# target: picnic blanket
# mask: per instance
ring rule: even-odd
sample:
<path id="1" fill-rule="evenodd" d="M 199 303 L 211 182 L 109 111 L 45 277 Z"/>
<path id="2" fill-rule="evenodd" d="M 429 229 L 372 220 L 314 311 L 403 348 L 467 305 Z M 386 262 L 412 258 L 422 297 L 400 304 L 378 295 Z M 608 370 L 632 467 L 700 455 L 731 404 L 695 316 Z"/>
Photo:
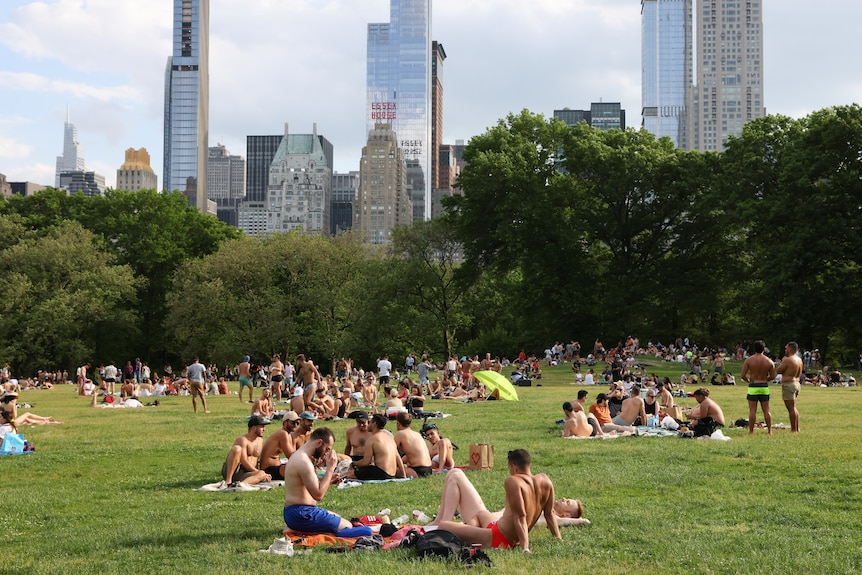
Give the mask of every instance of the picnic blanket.
<path id="1" fill-rule="evenodd" d="M 207 484 L 197 489 L 197 491 L 206 492 L 239 492 L 262 491 L 266 491 L 276 487 L 284 487 L 284 481 L 276 481 L 264 482 L 254 485 L 246 484 L 242 482 L 237 482 L 234 487 L 229 486 L 227 482 L 223 480 L 216 483 Z"/>
<path id="2" fill-rule="evenodd" d="M 396 478 L 380 480 L 360 480 L 351 478 L 342 480 L 338 485 L 337 489 L 347 489 L 357 487 L 366 484 L 382 483 L 411 481 L 413 478 Z"/>

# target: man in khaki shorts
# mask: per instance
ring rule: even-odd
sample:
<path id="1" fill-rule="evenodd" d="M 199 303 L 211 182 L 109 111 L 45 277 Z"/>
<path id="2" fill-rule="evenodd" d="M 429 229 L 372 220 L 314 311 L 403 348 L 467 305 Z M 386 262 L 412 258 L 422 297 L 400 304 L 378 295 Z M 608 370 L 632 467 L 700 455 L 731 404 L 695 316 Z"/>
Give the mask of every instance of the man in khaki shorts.
<path id="1" fill-rule="evenodd" d="M 777 373 L 782 376 L 781 382 L 782 386 L 782 398 L 787 408 L 791 424 L 791 432 L 799 432 L 799 413 L 796 405 L 801 386 L 799 378 L 803 370 L 802 361 L 798 355 L 798 344 L 793 341 L 786 343 L 785 350 L 785 356 L 777 369 Z"/>
<path id="2" fill-rule="evenodd" d="M 193 407 L 195 414 L 197 411 L 197 405 L 196 398 L 200 398 L 204 412 L 209 413 L 206 403 L 205 394 L 205 369 L 204 365 L 200 363 L 198 358 L 196 357 L 191 365 L 189 365 L 187 373 L 188 377 L 190 392 L 192 399 Z"/>

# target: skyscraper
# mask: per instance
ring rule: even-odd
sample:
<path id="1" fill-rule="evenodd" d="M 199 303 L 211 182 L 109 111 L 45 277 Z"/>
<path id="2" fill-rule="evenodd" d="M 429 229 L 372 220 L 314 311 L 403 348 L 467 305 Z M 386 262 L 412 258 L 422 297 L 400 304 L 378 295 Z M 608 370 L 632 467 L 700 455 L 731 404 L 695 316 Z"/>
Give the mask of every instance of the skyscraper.
<path id="1" fill-rule="evenodd" d="M 219 220 L 231 226 L 237 226 L 237 209 L 241 201 L 245 198 L 246 190 L 246 161 L 242 156 L 232 155 L 222 143 L 209 148 L 207 171 L 207 182 L 208 198 L 216 203 L 216 210 Z"/>
<path id="2" fill-rule="evenodd" d="M 744 122 L 764 116 L 766 112 L 763 99 L 763 71 L 762 0 L 642 0 L 642 104 L 643 126 L 658 137 L 667 136 L 679 147 L 704 151 L 722 151 L 729 136 L 740 136 Z"/>
<path id="3" fill-rule="evenodd" d="M 79 143 L 78 139 L 76 126 L 70 122 L 69 113 L 67 108 L 67 117 L 64 126 L 64 135 L 63 154 L 56 159 L 55 188 L 60 188 L 60 174 L 66 172 L 81 172 L 85 170 L 85 164 L 83 154 L 83 146 Z"/>
<path id="4" fill-rule="evenodd" d="M 751 120 L 765 116 L 763 70 L 762 0 L 699 0 L 697 12 L 697 84 L 692 93 L 692 108 L 689 139 L 691 149 L 719 151 L 723 150 L 729 136 L 741 136 L 743 124 Z"/>
<path id="5" fill-rule="evenodd" d="M 360 164 L 359 186 L 354 213 L 355 223 L 352 229 L 361 233 L 364 240 L 372 244 L 381 245 L 389 243 L 392 229 L 396 226 L 412 223 L 414 210 L 407 191 L 405 158 L 397 137 L 389 124 L 379 123 L 369 133 L 367 144 L 363 149 Z"/>
<path id="6" fill-rule="evenodd" d="M 642 126 L 658 137 L 668 136 L 677 147 L 687 147 L 687 114 L 692 84 L 692 0 L 642 0 Z"/>
<path id="7" fill-rule="evenodd" d="M 390 23 L 373 23 L 368 25 L 367 52 L 367 96 L 366 129 L 369 134 L 375 129 L 375 124 L 383 122 L 390 124 L 406 161 L 408 192 L 413 203 L 413 219 L 430 218 L 432 176 L 431 97 L 431 0 L 390 0 Z"/>
<path id="8" fill-rule="evenodd" d="M 168 191 L 178 190 L 188 195 L 190 203 L 204 214 L 207 210 L 208 107 L 209 103 L 208 47 L 209 31 L 209 0 L 174 0 L 173 54 L 168 60 L 166 70 L 164 120 L 164 168 L 163 181 L 164 189 Z"/>

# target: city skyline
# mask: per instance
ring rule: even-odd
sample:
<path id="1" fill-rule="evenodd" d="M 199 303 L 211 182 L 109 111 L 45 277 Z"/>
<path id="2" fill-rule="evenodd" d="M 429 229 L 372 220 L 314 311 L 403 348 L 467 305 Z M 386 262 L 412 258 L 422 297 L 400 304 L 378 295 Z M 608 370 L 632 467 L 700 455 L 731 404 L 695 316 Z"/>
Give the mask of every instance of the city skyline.
<path id="1" fill-rule="evenodd" d="M 163 150 L 164 61 L 171 48 L 173 0 L 92 1 L 87 2 L 10 0 L 0 5 L 0 170 L 11 180 L 52 184 L 67 106 L 87 155 L 87 168 L 108 175 L 111 187 L 127 148 L 148 148 L 158 172 Z M 550 117 L 555 109 L 602 101 L 619 103 L 636 117 L 641 108 L 641 1 L 633 0 L 536 1 L 526 10 L 515 0 L 433 0 L 432 38 L 446 46 L 444 144 L 481 134 L 507 114 L 525 108 Z M 335 147 L 335 171 L 357 170 L 365 140 L 365 52 L 367 24 L 389 20 L 389 0 L 329 0 L 250 4 L 233 0 L 211 0 L 210 46 L 210 144 L 223 143 L 232 153 L 245 156 L 246 135 L 279 133 L 285 122 L 302 127 L 315 122 Z M 862 80 L 855 71 L 840 65 L 840 58 L 859 52 L 853 23 L 862 13 L 861 4 L 824 0 L 812 11 L 799 0 L 763 1 L 766 112 L 799 117 L 826 106 L 849 104 L 862 100 Z M 302 90 L 304 85 L 324 88 Z"/>

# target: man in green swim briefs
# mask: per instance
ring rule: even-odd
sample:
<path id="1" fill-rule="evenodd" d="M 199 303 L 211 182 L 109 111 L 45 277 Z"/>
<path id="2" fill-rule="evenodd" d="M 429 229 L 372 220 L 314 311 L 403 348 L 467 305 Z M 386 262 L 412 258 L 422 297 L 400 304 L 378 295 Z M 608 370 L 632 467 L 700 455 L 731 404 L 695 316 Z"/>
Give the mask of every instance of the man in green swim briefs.
<path id="1" fill-rule="evenodd" d="M 776 378 L 776 368 L 772 360 L 765 356 L 765 344 L 763 340 L 756 340 L 753 345 L 755 353 L 745 360 L 742 368 L 741 377 L 748 385 L 747 399 L 749 406 L 749 434 L 753 433 L 756 417 L 758 404 L 760 404 L 768 434 L 772 434 L 772 420 L 769 408 L 770 395 L 769 382 Z"/>

